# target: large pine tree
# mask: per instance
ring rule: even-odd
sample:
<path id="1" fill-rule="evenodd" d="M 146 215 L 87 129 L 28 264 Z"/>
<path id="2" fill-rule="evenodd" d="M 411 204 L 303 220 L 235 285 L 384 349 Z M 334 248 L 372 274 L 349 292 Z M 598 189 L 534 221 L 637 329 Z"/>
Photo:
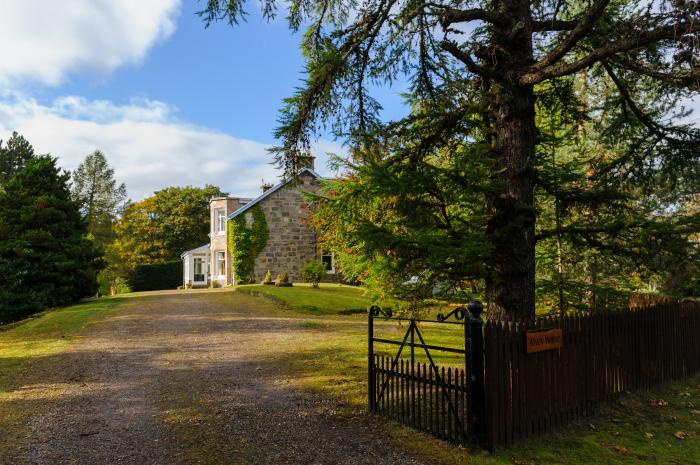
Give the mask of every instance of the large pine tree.
<path id="1" fill-rule="evenodd" d="M 96 273 L 101 265 L 98 251 L 91 241 L 86 238 L 87 228 L 78 206 L 71 198 L 68 185 L 69 175 L 56 167 L 56 159 L 49 156 L 32 157 L 21 170 L 13 176 L 0 193 L 0 274 L 3 278 L 3 284 L 0 288 L 0 323 L 10 321 L 48 307 L 67 304 L 96 291 Z"/>
<path id="2" fill-rule="evenodd" d="M 98 150 L 87 156 L 72 175 L 72 185 L 71 189 L 74 200 L 79 204 L 88 224 L 88 229 L 97 244 L 104 249 L 114 240 L 113 225 L 119 215 L 127 204 L 127 198 L 126 187 L 124 183 L 118 184 L 114 178 L 114 170 L 110 167 L 106 158 L 102 152 Z"/>
<path id="3" fill-rule="evenodd" d="M 539 164 L 537 149 L 539 134 L 536 118 L 536 90 L 581 72 L 605 79 L 617 99 L 616 105 L 605 109 L 615 115 L 600 132 L 624 128 L 624 122 L 635 121 L 637 145 L 627 147 L 628 156 L 621 166 L 640 168 L 629 173 L 638 177 L 646 176 L 645 167 L 672 169 L 682 177 L 697 159 L 698 132 L 672 125 L 663 113 L 647 112 L 636 91 L 650 85 L 673 97 L 698 86 L 698 7 L 696 2 L 638 1 L 495 0 L 470 2 L 395 0 L 346 1 L 322 0 L 311 2 L 295 0 L 288 5 L 290 27 L 295 30 L 308 24 L 303 40 L 307 79 L 282 112 L 277 159 L 289 171 L 294 171 L 314 135 L 328 126 L 358 149 L 369 142 L 380 144 L 387 135 L 412 151 L 390 149 L 393 165 L 404 164 L 410 172 L 438 150 L 467 145 L 476 159 L 485 159 L 491 188 L 486 192 L 486 236 L 491 254 L 483 262 L 490 315 L 533 315 L 535 307 L 536 190 Z M 402 78 L 409 79 L 414 110 L 408 118 L 383 124 L 379 119 L 380 103 L 372 98 L 371 88 Z M 245 0 L 210 0 L 202 14 L 208 23 L 220 19 L 235 23 L 244 17 Z M 454 183 L 469 191 L 475 173 L 465 171 Z M 274 16 L 277 4 L 274 0 L 262 1 L 265 16 Z"/>
<path id="4" fill-rule="evenodd" d="M 35 155 L 34 150 L 30 143 L 22 136 L 14 131 L 3 147 L 3 141 L 0 139 L 0 186 L 9 181 L 12 177 L 23 168 L 26 163 Z"/>

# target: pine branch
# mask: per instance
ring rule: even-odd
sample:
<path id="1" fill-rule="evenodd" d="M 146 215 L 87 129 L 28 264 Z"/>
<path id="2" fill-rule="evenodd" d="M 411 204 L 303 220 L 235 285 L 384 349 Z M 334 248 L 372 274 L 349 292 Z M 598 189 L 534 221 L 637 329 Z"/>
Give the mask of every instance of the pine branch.
<path id="1" fill-rule="evenodd" d="M 617 88 L 629 108 L 638 120 L 654 134 L 661 139 L 673 142 L 682 143 L 682 141 L 669 136 L 667 129 L 657 123 L 640 109 L 632 98 L 627 88 L 614 72 L 612 67 L 605 61 L 601 64 Z"/>
<path id="2" fill-rule="evenodd" d="M 644 228 L 646 223 L 639 222 L 641 223 L 633 225 L 623 222 L 612 222 L 612 223 L 596 226 L 566 226 L 540 232 L 541 233 L 536 234 L 536 241 L 544 240 L 558 235 L 567 236 L 573 235 L 584 236 L 589 234 L 604 233 L 615 233 L 629 229 L 633 226 L 641 228 Z"/>
<path id="3" fill-rule="evenodd" d="M 560 20 L 552 19 L 550 20 L 534 20 L 532 23 L 532 30 L 535 32 L 551 32 L 573 30 L 580 22 L 576 20 Z"/>
<path id="4" fill-rule="evenodd" d="M 595 24 L 602 15 L 611 0 L 596 0 L 594 4 L 578 22 L 568 35 L 553 49 L 546 55 L 530 67 L 531 71 L 536 71 L 544 69 L 557 62 L 567 54 L 577 44 L 591 32 Z"/>
<path id="5" fill-rule="evenodd" d="M 678 72 L 663 72 L 657 71 L 641 63 L 626 58 L 622 56 L 613 56 L 609 61 L 620 67 L 655 79 L 659 81 L 683 87 L 686 87 L 692 90 L 700 90 L 700 69 L 686 70 Z"/>
<path id="6" fill-rule="evenodd" d="M 493 76 L 493 71 L 492 69 L 478 64 L 473 60 L 469 54 L 465 52 L 458 46 L 456 42 L 448 40 L 444 40 L 440 44 L 442 48 L 454 57 L 466 65 L 467 69 L 474 74 L 487 78 Z"/>
<path id="7" fill-rule="evenodd" d="M 692 30 L 693 25 L 689 21 L 676 24 L 667 25 L 652 30 L 640 32 L 636 36 L 617 41 L 596 50 L 579 60 L 554 66 L 549 66 L 539 71 L 533 67 L 520 77 L 519 84 L 524 85 L 533 85 L 548 79 L 569 75 L 575 72 L 589 67 L 596 63 L 620 53 L 641 48 L 647 45 L 666 40 L 676 39 Z"/>
<path id="8" fill-rule="evenodd" d="M 482 9 L 472 9 L 464 10 L 447 7 L 432 3 L 428 3 L 427 6 L 443 9 L 441 23 L 443 30 L 447 29 L 453 24 L 474 21 L 484 21 L 496 25 L 506 26 L 506 22 L 503 17 L 490 11 Z"/>

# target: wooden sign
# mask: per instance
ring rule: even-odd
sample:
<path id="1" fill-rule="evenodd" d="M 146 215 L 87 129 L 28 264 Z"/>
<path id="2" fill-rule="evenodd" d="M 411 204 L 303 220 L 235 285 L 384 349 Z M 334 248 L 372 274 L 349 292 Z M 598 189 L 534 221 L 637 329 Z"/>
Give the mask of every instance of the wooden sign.
<path id="1" fill-rule="evenodd" d="M 532 332 L 526 332 L 526 345 L 527 353 L 532 353 L 550 350 L 555 350 L 560 348 L 562 344 L 562 329 L 552 329 L 552 330 Z"/>

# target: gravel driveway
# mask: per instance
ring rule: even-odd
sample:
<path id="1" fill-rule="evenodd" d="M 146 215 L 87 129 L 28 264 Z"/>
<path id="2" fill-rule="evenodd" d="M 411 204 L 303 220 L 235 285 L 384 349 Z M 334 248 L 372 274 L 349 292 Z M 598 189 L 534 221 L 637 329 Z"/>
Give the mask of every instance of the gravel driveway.
<path id="1" fill-rule="evenodd" d="M 337 401 L 292 389 L 291 382 L 270 361 L 278 342 L 307 334 L 298 330 L 299 322 L 282 316 L 268 302 L 234 292 L 178 292 L 135 298 L 107 319 L 95 325 L 65 353 L 51 360 L 51 378 L 45 382 L 23 387 L 34 394 L 26 398 L 37 399 L 36 412 L 30 421 L 31 435 L 21 440 L 19 463 L 44 464 L 169 464 L 210 463 L 243 464 L 425 464 L 426 460 L 415 458 L 395 449 L 369 419 L 340 417 Z"/>

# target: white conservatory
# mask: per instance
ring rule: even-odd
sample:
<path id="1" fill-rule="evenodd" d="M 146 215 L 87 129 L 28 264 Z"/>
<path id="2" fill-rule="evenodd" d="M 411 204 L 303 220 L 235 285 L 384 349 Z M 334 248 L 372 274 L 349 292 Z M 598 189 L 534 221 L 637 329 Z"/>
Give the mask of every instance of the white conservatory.
<path id="1" fill-rule="evenodd" d="M 180 255 L 183 261 L 183 288 L 189 288 L 208 287 L 210 282 L 210 244 L 206 244 L 196 248 L 185 252 Z"/>

